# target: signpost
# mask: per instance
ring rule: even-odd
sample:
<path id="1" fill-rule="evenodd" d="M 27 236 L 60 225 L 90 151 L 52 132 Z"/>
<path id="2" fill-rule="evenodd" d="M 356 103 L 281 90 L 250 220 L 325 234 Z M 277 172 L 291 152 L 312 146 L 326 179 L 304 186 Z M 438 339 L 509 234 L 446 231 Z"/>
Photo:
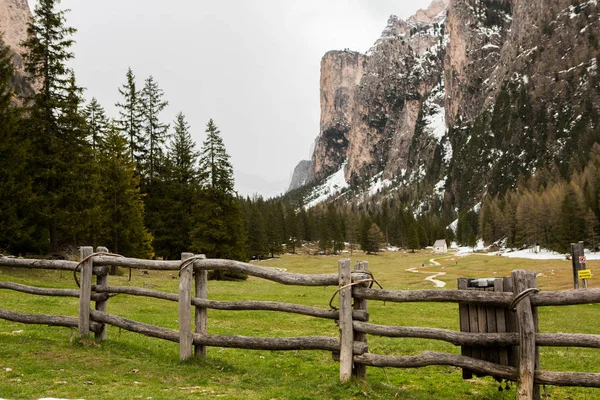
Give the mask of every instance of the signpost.
<path id="1" fill-rule="evenodd" d="M 579 280 L 580 278 L 578 272 L 585 269 L 585 265 L 586 259 L 584 253 L 584 245 L 582 241 L 576 243 L 571 243 L 571 257 L 573 269 L 574 289 L 579 289 Z"/>
<path id="2" fill-rule="evenodd" d="M 579 279 L 583 279 L 584 281 L 587 279 L 591 278 L 592 274 L 591 275 L 591 270 L 587 269 L 583 269 L 585 270 L 580 270 L 578 271 L 578 275 Z"/>

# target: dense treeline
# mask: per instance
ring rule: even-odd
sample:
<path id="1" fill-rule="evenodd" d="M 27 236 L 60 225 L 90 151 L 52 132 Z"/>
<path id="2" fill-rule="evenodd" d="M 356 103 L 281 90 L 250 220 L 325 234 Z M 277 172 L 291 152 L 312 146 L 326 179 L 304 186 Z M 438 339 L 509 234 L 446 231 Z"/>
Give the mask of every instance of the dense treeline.
<path id="1" fill-rule="evenodd" d="M 491 243 L 504 239 L 508 247 L 517 247 L 538 245 L 560 252 L 568 252 L 571 242 L 584 241 L 587 247 L 593 249 L 598 249 L 598 234 L 600 211 L 600 145 L 595 143 L 590 154 L 590 160 L 582 172 L 574 173 L 568 182 L 561 178 L 557 167 L 537 171 L 536 175 L 527 182 L 522 182 L 517 189 L 508 191 L 502 196 L 489 197 L 483 202 L 478 220 L 478 230 L 485 243 Z"/>
<path id="2" fill-rule="evenodd" d="M 10 50 L 0 42 L 0 227 L 0 249 L 13 253 L 62 253 L 73 245 L 105 245 L 112 251 L 131 256 L 148 257 L 153 255 L 174 258 L 184 251 L 202 252 L 211 257 L 245 259 L 245 236 L 242 211 L 234 190 L 232 168 L 218 129 L 212 120 L 207 124 L 207 136 L 200 153 L 196 151 L 185 116 L 179 112 L 172 126 L 162 120 L 161 114 L 168 104 L 161 89 L 152 76 L 145 80 L 143 88 L 139 89 L 133 71 L 127 71 L 125 84 L 118 90 L 122 98 L 116 105 L 119 112 L 118 118 L 110 119 L 94 97 L 87 104 L 68 64 L 74 56 L 70 49 L 75 30 L 66 26 L 66 11 L 57 10 L 57 0 L 40 0 L 28 29 L 24 58 L 26 71 L 36 94 L 21 99 L 13 90 L 14 69 Z"/>

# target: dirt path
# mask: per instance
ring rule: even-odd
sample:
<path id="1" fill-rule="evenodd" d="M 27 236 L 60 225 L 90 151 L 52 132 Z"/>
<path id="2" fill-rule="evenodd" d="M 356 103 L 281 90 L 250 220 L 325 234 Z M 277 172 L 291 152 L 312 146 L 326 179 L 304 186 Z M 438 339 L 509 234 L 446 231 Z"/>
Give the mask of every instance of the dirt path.
<path id="1" fill-rule="evenodd" d="M 439 288 L 447 286 L 446 285 L 446 283 L 442 281 L 435 279 L 436 277 L 441 276 L 447 274 L 445 272 L 441 272 L 430 275 L 423 279 L 432 282 L 435 286 Z M 424 271 L 420 271 L 415 268 L 410 268 L 405 270 L 410 272 L 417 273 L 423 273 L 428 274 L 431 272 Z"/>

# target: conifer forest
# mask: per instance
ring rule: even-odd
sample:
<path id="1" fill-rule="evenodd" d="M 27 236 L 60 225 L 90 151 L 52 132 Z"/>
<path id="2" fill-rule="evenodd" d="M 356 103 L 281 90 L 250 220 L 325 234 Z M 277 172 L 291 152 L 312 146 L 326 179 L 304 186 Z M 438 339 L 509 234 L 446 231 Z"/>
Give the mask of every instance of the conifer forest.
<path id="1" fill-rule="evenodd" d="M 132 257 L 179 258 L 182 252 L 204 253 L 207 257 L 243 260 L 272 257 L 285 252 L 309 251 L 313 254 L 329 254 L 360 249 L 374 254 L 386 245 L 413 250 L 432 245 L 438 238 L 473 247 L 480 238 L 487 244 L 503 241 L 508 246 L 538 245 L 564 253 L 573 237 L 583 238 L 589 248 L 597 248 L 600 211 L 600 146 L 595 144 L 586 167 L 566 177 L 558 166 L 536 171 L 535 175 L 497 194 L 487 196 L 478 206 L 463 209 L 433 202 L 415 201 L 405 189 L 365 198 L 347 196 L 309 208 L 303 203 L 301 190 L 275 198 L 241 197 L 235 191 L 233 168 L 217 122 L 209 119 L 204 127 L 191 127 L 182 112 L 171 122 L 164 119 L 169 97 L 151 75 L 140 80 L 131 69 L 123 72 L 123 81 L 114 83 L 119 95 L 116 115 L 108 115 L 96 98 L 87 98 L 69 65 L 76 55 L 72 51 L 74 29 L 69 27 L 66 11 L 58 11 L 55 0 L 39 0 L 29 27 L 24 62 L 29 82 L 17 83 L 10 49 L 4 45 L 0 52 L 0 227 L 0 252 L 7 254 L 64 254 L 79 246 L 106 246 L 113 252 Z M 193 142 L 192 131 L 204 131 L 202 144 Z M 35 90 L 14 90 L 26 84 Z"/>

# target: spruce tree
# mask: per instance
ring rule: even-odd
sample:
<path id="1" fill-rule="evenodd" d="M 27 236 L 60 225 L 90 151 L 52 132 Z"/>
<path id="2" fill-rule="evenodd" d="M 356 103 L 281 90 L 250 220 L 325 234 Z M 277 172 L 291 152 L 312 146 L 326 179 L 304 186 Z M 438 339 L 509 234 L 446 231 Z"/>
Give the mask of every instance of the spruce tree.
<path id="1" fill-rule="evenodd" d="M 147 210 L 151 217 L 147 219 L 149 228 L 154 235 L 154 247 L 157 254 L 169 258 L 179 258 L 182 252 L 189 251 L 191 247 L 190 234 L 193 227 L 193 199 L 197 197 L 199 189 L 198 183 L 197 162 L 198 154 L 183 113 L 179 113 L 174 124 L 174 130 L 167 148 L 167 155 L 165 164 L 155 185 L 151 198 L 147 198 L 147 204 L 153 209 Z"/>
<path id="2" fill-rule="evenodd" d="M 206 129 L 207 137 L 203 144 L 201 152 L 199 170 L 200 178 L 203 185 L 217 190 L 221 192 L 230 194 L 234 192 L 233 168 L 231 164 L 219 131 L 213 120 L 210 118 Z"/>
<path id="3" fill-rule="evenodd" d="M 32 229 L 31 227 L 32 221 L 28 219 L 31 194 L 31 181 L 27 173 L 27 157 L 29 146 L 28 140 L 20 133 L 19 124 L 21 116 L 21 110 L 12 104 L 14 95 L 10 83 L 14 73 L 11 51 L 8 47 L 4 45 L 0 33 L 0 227 L 0 249 L 13 253 L 18 253 L 37 250 L 31 240 Z"/>
<path id="4" fill-rule="evenodd" d="M 84 114 L 87 125 L 88 133 L 88 139 L 91 144 L 93 152 L 95 153 L 100 149 L 104 137 L 108 129 L 109 121 L 106 116 L 104 108 L 99 104 L 96 98 L 93 98 L 84 109 Z"/>
<path id="5" fill-rule="evenodd" d="M 195 227 L 192 233 L 192 249 L 197 253 L 203 253 L 210 258 L 246 259 L 245 242 L 246 242 L 242 209 L 239 200 L 235 197 L 233 169 L 218 129 L 211 118 L 206 127 L 207 137 L 202 146 L 199 167 L 199 175 L 202 188 L 194 208 Z M 219 279 L 225 276 L 216 270 L 214 276 Z"/>
<path id="6" fill-rule="evenodd" d="M 367 237 L 367 246 L 366 248 L 367 254 L 376 254 L 379 250 L 385 239 L 383 234 L 378 226 L 374 222 L 368 230 Z"/>
<path id="7" fill-rule="evenodd" d="M 130 67 L 126 74 L 126 83 L 118 89 L 123 101 L 115 104 L 118 109 L 119 116 L 117 120 L 119 127 L 127 138 L 131 161 L 135 163 L 136 170 L 140 172 L 142 161 L 146 155 L 146 139 L 143 133 L 143 105 L 140 91 L 137 91 L 135 77 Z"/>
<path id="8" fill-rule="evenodd" d="M 192 184 L 197 182 L 198 178 L 198 174 L 196 166 L 199 155 L 195 147 L 195 144 L 190 134 L 189 127 L 184 114 L 180 112 L 176 117 L 173 134 L 171 137 L 171 141 L 168 147 L 168 156 L 171 178 L 177 182 L 183 184 Z"/>
<path id="9" fill-rule="evenodd" d="M 73 160 L 73 154 L 80 155 L 81 145 L 85 138 L 74 109 L 78 107 L 79 91 L 74 85 L 74 79 L 67 66 L 74 54 L 69 50 L 74 43 L 71 37 L 76 29 L 65 26 L 65 11 L 57 10 L 58 0 L 40 0 L 37 4 L 32 19 L 28 26 L 28 37 L 24 44 L 26 49 L 25 66 L 33 81 L 39 85 L 39 89 L 30 102 L 31 106 L 28 113 L 27 128 L 31 141 L 30 170 L 34 179 L 33 187 L 34 191 L 38 241 L 42 245 L 49 242 L 51 250 L 56 251 L 60 245 L 73 240 L 72 233 L 64 230 L 72 226 L 61 226 L 65 211 L 74 208 L 73 202 L 77 202 L 77 197 L 68 192 L 77 186 L 72 180 L 78 179 L 78 160 Z"/>
<path id="10" fill-rule="evenodd" d="M 145 85 L 142 91 L 142 100 L 144 121 L 143 123 L 148 152 L 144 164 L 143 182 L 148 193 L 151 193 L 154 180 L 161 167 L 163 152 L 163 147 L 166 141 L 169 124 L 165 124 L 160 121 L 160 113 L 168 106 L 168 101 L 163 100 L 164 93 L 152 76 L 145 81 Z"/>
<path id="11" fill-rule="evenodd" d="M 104 179 L 103 198 L 104 219 L 102 226 L 102 241 L 111 251 L 131 257 L 147 258 L 152 256 L 152 238 L 144 224 L 144 205 L 139 186 L 139 178 L 134 172 L 134 164 L 130 158 L 130 154 L 127 144 L 128 140 L 123 136 L 119 130 L 113 127 L 107 131 L 104 145 L 100 156 L 101 174 Z"/>

